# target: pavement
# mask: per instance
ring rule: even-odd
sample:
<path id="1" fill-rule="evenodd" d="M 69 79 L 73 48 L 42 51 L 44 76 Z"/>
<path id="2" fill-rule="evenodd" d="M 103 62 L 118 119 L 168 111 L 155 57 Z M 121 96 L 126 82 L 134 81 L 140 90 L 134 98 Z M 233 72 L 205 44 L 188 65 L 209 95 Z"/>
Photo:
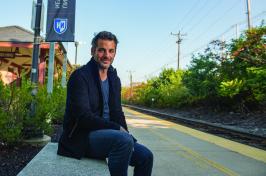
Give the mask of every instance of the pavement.
<path id="1" fill-rule="evenodd" d="M 130 132 L 138 139 L 138 142 L 143 144 L 150 148 L 154 155 L 154 166 L 152 175 L 157 176 L 163 176 L 167 175 L 176 176 L 221 176 L 225 175 L 232 176 L 266 176 L 266 151 L 245 145 L 212 135 L 177 124 L 156 118 L 152 116 L 137 112 L 127 108 L 123 108 L 125 113 Z M 130 174 L 131 176 L 134 168 L 130 168 Z"/>
<path id="2" fill-rule="evenodd" d="M 266 151 L 242 144 L 196 130 L 171 122 L 156 118 L 152 116 L 137 112 L 124 107 L 124 110 L 130 133 L 139 140 L 138 142 L 150 148 L 154 155 L 154 159 L 153 176 L 266 176 Z M 18 175 L 19 176 L 34 176 L 32 175 L 45 176 L 51 175 L 60 176 L 101 176 L 110 175 L 105 161 L 88 159 L 77 160 L 56 155 L 57 143 L 48 143 Z M 133 168 L 129 166 L 129 176 L 133 174 Z"/>

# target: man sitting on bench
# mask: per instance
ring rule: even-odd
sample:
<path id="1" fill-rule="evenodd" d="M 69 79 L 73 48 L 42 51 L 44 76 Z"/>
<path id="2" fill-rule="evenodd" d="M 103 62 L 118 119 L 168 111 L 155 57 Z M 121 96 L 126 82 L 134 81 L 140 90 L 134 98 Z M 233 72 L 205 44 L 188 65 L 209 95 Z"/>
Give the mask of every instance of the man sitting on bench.
<path id="1" fill-rule="evenodd" d="M 134 166 L 134 176 L 150 176 L 152 172 L 153 160 L 153 154 L 148 148 L 136 142 L 135 138 L 129 133 L 121 105 L 121 83 L 115 68 L 111 65 L 115 57 L 117 48 L 118 41 L 115 35 L 106 31 L 102 31 L 95 36 L 92 41 L 91 53 L 92 57 L 90 61 L 85 65 L 74 71 L 70 77 L 67 87 L 67 97 L 63 128 L 63 132 L 59 142 L 58 150 L 58 154 L 79 159 L 83 157 L 88 157 L 102 159 L 108 158 L 108 165 L 111 176 L 127 176 L 128 165 Z"/>

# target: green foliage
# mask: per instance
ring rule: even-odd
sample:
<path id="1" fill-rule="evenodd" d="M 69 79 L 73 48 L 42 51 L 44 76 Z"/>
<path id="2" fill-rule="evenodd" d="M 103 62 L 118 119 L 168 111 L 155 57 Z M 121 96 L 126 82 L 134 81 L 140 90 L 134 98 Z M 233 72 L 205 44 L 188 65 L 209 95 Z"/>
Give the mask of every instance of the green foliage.
<path id="1" fill-rule="evenodd" d="M 192 95 L 200 97 L 205 97 L 209 95 L 216 95 L 216 89 L 218 82 L 219 78 L 218 77 L 218 64 L 214 61 L 208 56 L 201 55 L 199 58 L 193 58 L 192 62 L 192 66 L 189 69 L 184 75 L 183 80 L 184 85 L 189 89 Z"/>
<path id="2" fill-rule="evenodd" d="M 135 89 L 133 98 L 130 100 L 134 103 L 135 103 L 148 106 L 157 107 L 173 107 L 173 108 L 182 106 L 183 104 L 188 103 L 190 99 L 189 97 L 189 93 L 187 88 L 183 86 L 182 81 L 182 77 L 184 73 L 182 70 L 176 71 L 172 69 L 165 69 L 160 73 L 159 77 L 148 80 L 147 84 L 143 84 L 138 87 L 134 88 Z"/>
<path id="3" fill-rule="evenodd" d="M 217 100 L 216 105 L 224 106 L 225 105 L 241 110 L 257 106 L 261 103 L 265 101 L 265 86 L 266 82 L 265 75 L 266 53 L 266 43 L 265 41 L 266 27 L 259 27 L 245 32 L 239 39 L 235 40 L 229 45 L 224 44 L 216 41 L 211 43 L 212 46 L 208 48 L 205 52 L 194 57 L 188 70 L 183 77 L 183 81 L 185 85 L 190 91 L 197 101 L 202 100 L 208 101 L 212 103 L 213 99 Z"/>
<path id="4" fill-rule="evenodd" d="M 4 142 L 8 144 L 13 144 L 19 142 L 23 138 L 31 137 L 29 131 L 32 133 L 44 132 L 46 134 L 50 134 L 52 130 L 51 126 L 52 122 L 61 123 L 63 118 L 65 103 L 66 92 L 65 88 L 60 87 L 57 82 L 53 92 L 50 96 L 47 92 L 46 87 L 42 86 L 38 87 L 38 92 L 35 98 L 31 95 L 32 87 L 33 86 L 30 81 L 23 77 L 23 81 L 21 87 L 16 87 L 12 85 L 4 85 L 0 80 L 0 141 Z M 30 108 L 34 102 L 35 104 L 35 113 L 31 113 Z"/>
<path id="5" fill-rule="evenodd" d="M 0 92 L 0 99 L 1 103 L 0 110 L 0 139 L 6 142 L 11 144 L 14 143 L 21 138 L 23 126 L 23 121 L 26 116 L 27 116 L 28 112 L 28 103 L 30 102 L 31 98 L 30 94 L 28 92 L 29 86 L 26 80 L 19 91 L 19 89 L 18 89 L 13 85 L 4 86 L 2 82 L 0 84 L 1 89 Z"/>
<path id="6" fill-rule="evenodd" d="M 248 75 L 247 77 L 246 84 L 249 88 L 253 94 L 255 100 L 259 101 L 260 102 L 265 102 L 266 100 L 266 66 L 262 67 L 249 67 L 247 70 Z"/>
<path id="7" fill-rule="evenodd" d="M 51 114 L 50 110 L 52 109 L 52 104 L 50 103 L 50 99 L 44 87 L 39 87 L 38 92 L 36 97 L 32 98 L 32 102 L 29 102 L 29 105 L 28 114 L 24 119 L 24 128 L 25 130 L 24 137 L 29 138 L 27 137 L 31 137 L 31 135 L 28 130 L 32 131 L 32 132 L 37 134 L 43 131 L 44 133 L 49 134 L 51 131 Z M 35 107 L 35 111 L 33 112 L 30 111 L 30 106 L 33 106 L 33 103 Z"/>
<path id="8" fill-rule="evenodd" d="M 249 30 L 242 34 L 239 39 L 233 41 L 229 44 L 219 41 L 213 41 L 204 52 L 193 56 L 190 67 L 185 71 L 175 71 L 172 69 L 166 69 L 161 72 L 159 76 L 148 80 L 146 84 L 134 88 L 134 95 L 129 99 L 134 103 L 148 106 L 163 107 L 179 107 L 183 105 L 200 104 L 221 108 L 225 107 L 231 110 L 236 110 L 246 112 L 255 107 L 266 105 L 266 26 L 262 22 L 262 26 Z M 125 95 L 123 98 L 127 99 Z"/>
<path id="9" fill-rule="evenodd" d="M 65 110 L 66 98 L 66 88 L 63 88 L 60 83 L 56 83 L 54 87 L 53 92 L 50 96 L 49 94 L 49 101 L 51 105 L 50 112 L 51 113 L 50 115 L 52 123 L 61 124 L 63 122 L 63 118 Z"/>
<path id="10" fill-rule="evenodd" d="M 20 104 L 16 103 L 16 106 L 10 106 L 12 105 L 12 101 L 17 102 L 15 99 L 14 101 L 14 93 L 12 93 L 12 88 L 4 86 L 2 81 L 0 81 L 0 139 L 1 139 L 6 142 L 11 144 L 18 140 L 20 138 L 22 127 L 22 123 L 21 116 L 19 116 L 24 114 L 19 114 L 18 109 Z M 24 111 L 19 111 L 22 112 Z"/>
<path id="11" fill-rule="evenodd" d="M 238 83 L 236 82 L 232 85 L 234 90 L 227 90 L 228 94 L 227 95 L 223 93 L 221 95 L 229 97 L 236 100 L 231 103 L 236 104 L 240 104 L 239 106 L 246 106 L 246 109 L 258 106 L 264 102 L 265 102 L 265 89 L 266 81 L 265 77 L 266 59 L 266 40 L 264 36 L 266 35 L 266 26 L 263 27 L 254 28 L 245 32 L 238 40 L 234 40 L 228 47 L 231 54 L 230 58 L 221 63 L 221 68 L 220 75 L 223 76 L 223 82 L 229 82 L 234 80 L 238 80 Z M 221 82 L 220 88 L 224 87 Z M 242 107 L 238 109 L 243 109 Z"/>
<path id="12" fill-rule="evenodd" d="M 2 107 L 1 109 L 0 107 L 0 138 L 1 140 L 10 144 L 12 144 L 19 140 L 19 139 L 21 135 L 22 125 L 21 121 L 17 121 L 19 120 L 13 117 L 15 116 L 13 116 L 8 112 L 3 111 Z"/>
<path id="13" fill-rule="evenodd" d="M 220 85 L 219 94 L 222 96 L 229 97 L 231 98 L 238 94 L 239 94 L 239 93 L 243 87 L 243 81 L 236 78 L 236 79 L 229 81 L 222 81 Z"/>
<path id="14" fill-rule="evenodd" d="M 217 88 L 219 84 L 220 80 L 220 65 L 221 61 L 225 59 L 225 55 L 222 54 L 222 51 L 225 52 L 223 48 L 225 44 L 223 42 L 217 41 L 213 41 L 205 51 L 203 54 L 194 55 L 191 62 L 191 65 L 183 77 L 183 81 L 184 85 L 188 88 L 191 94 L 197 99 L 204 99 L 210 96 L 211 97 L 217 97 L 218 93 L 217 92 Z"/>

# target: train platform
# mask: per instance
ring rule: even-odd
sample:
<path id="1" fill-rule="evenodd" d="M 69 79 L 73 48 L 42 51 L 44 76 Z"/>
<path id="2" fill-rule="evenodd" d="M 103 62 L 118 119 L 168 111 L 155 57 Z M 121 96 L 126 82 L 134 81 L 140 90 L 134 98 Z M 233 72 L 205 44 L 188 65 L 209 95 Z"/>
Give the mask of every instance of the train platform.
<path id="1" fill-rule="evenodd" d="M 154 155 L 154 159 L 153 176 L 266 176 L 266 151 L 239 143 L 187 127 L 135 111 L 125 107 L 124 110 L 130 133 L 137 138 L 139 143 L 143 144 L 150 148 Z M 57 143 L 48 143 L 18 175 L 21 176 L 28 176 L 33 175 L 46 176 L 50 175 L 61 176 L 109 175 L 108 168 L 105 161 L 84 158 L 80 160 L 60 156 L 56 155 Z M 129 176 L 133 174 L 133 168 L 129 166 Z"/>
<path id="2" fill-rule="evenodd" d="M 146 145 L 153 151 L 154 157 L 154 166 L 152 175 L 157 176 L 171 175 L 172 176 L 225 176 L 266 176 L 266 151 L 252 147 L 222 138 L 167 121 L 126 108 L 123 109 L 125 113 L 130 132 L 138 139 L 138 142 Z M 130 175 L 132 175 L 132 168 L 130 168 Z"/>

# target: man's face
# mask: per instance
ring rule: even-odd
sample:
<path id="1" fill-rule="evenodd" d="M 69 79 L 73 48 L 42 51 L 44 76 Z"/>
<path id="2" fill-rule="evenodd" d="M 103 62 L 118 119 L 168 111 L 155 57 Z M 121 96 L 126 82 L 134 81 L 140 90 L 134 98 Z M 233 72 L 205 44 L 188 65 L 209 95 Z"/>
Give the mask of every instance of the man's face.
<path id="1" fill-rule="evenodd" d="M 114 41 L 106 40 L 99 39 L 97 42 L 97 47 L 91 49 L 91 53 L 94 58 L 99 64 L 102 69 L 108 69 L 113 62 L 116 52 L 116 46 Z"/>

